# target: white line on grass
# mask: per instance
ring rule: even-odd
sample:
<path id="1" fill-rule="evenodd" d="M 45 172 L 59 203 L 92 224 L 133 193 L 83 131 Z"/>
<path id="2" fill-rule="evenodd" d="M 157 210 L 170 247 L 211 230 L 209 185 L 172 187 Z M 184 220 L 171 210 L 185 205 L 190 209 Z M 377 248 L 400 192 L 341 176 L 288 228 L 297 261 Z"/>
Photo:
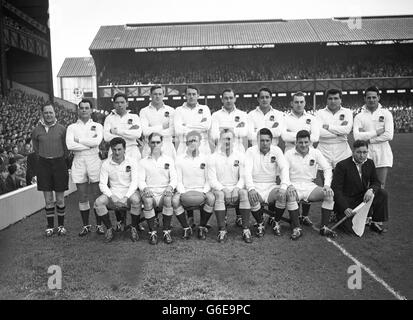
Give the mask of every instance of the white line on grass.
<path id="1" fill-rule="evenodd" d="M 398 293 L 392 288 L 382 279 L 376 275 L 373 271 L 364 265 L 349 253 L 340 245 L 335 241 L 330 239 L 331 238 L 326 237 L 325 239 L 329 242 L 333 244 L 335 246 L 347 257 L 362 268 L 366 272 L 375 280 L 384 286 L 386 290 L 387 290 L 399 300 L 407 300 L 407 298 L 403 296 Z M 312 228 L 318 232 L 321 230 L 313 225 L 313 227 Z"/>
<path id="2" fill-rule="evenodd" d="M 372 278 L 384 286 L 386 290 L 387 290 L 399 300 L 407 300 L 407 298 L 403 296 L 398 293 L 392 288 L 382 279 L 379 277 L 371 270 L 360 262 L 349 253 L 341 246 L 336 242 L 335 241 L 330 239 L 331 238 L 326 238 L 327 241 L 331 243 L 340 250 L 343 254 L 354 262 L 367 272 Z"/>

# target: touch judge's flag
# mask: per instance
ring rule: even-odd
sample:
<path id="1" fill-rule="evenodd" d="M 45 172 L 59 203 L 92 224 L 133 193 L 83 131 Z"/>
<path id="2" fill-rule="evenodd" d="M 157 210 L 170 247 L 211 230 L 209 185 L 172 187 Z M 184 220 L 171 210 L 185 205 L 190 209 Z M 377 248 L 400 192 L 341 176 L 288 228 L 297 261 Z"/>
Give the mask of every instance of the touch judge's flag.
<path id="1" fill-rule="evenodd" d="M 368 214 L 369 211 L 373 201 L 374 197 L 373 196 L 367 203 L 363 202 L 352 211 L 356 212 L 352 219 L 353 226 L 352 227 L 353 231 L 360 237 L 363 235 Z"/>

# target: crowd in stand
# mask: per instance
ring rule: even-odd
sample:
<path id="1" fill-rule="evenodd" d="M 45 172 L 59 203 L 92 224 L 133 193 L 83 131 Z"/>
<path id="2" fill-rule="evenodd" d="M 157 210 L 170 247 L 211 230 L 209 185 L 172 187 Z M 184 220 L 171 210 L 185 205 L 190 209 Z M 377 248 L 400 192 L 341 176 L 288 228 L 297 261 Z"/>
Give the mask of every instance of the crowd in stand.
<path id="1" fill-rule="evenodd" d="M 126 57 L 120 61 L 112 61 L 106 66 L 104 76 L 98 81 L 102 85 L 161 84 L 189 83 L 262 81 L 283 80 L 326 79 L 339 78 L 388 77 L 412 76 L 413 72 L 413 60 L 411 56 L 406 54 L 396 55 L 377 55 L 373 57 L 368 54 L 355 58 L 350 55 L 342 55 L 338 57 L 333 54 L 319 54 L 315 62 L 313 56 L 296 53 L 286 54 L 269 53 L 265 50 L 252 53 L 248 49 L 237 53 L 236 59 L 230 52 L 218 52 L 206 54 L 195 53 L 191 54 L 154 54 L 138 58 Z"/>
<path id="2" fill-rule="evenodd" d="M 42 98 L 27 94 L 19 90 L 12 90 L 7 97 L 0 96 L 0 188 L 0 194 L 9 192 L 32 183 L 36 158 L 31 145 L 31 132 L 37 124 L 40 118 L 40 108 L 47 102 Z M 390 109 L 394 118 L 395 132 L 404 133 L 413 132 L 413 102 L 407 95 L 402 99 L 397 95 L 383 95 L 381 101 L 383 106 Z M 55 104 L 56 117 L 60 123 L 66 126 L 76 121 L 76 113 L 69 111 L 62 106 Z M 358 96 L 347 95 L 343 97 L 343 106 L 352 109 L 356 114 L 361 106 L 362 98 Z M 247 112 L 258 105 L 255 97 L 248 98 L 239 97 L 236 104 L 238 108 Z M 289 97 L 275 97 L 272 102 L 273 107 L 285 112 L 289 110 Z M 214 99 L 207 102 L 212 113 L 222 107 L 220 99 Z M 94 113 L 94 120 L 103 123 L 104 115 L 100 113 Z M 317 97 L 317 109 L 324 108 L 325 104 Z M 312 111 L 312 100 L 307 98 L 307 111 Z M 102 145 L 101 152 L 107 152 L 107 146 Z M 176 101 L 181 105 L 183 101 Z"/>

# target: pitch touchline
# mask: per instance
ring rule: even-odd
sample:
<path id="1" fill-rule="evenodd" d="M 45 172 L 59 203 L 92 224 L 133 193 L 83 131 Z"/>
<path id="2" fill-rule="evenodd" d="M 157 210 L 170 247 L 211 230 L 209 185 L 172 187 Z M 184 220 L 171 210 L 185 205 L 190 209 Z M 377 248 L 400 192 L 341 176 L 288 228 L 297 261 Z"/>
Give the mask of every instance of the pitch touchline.
<path id="1" fill-rule="evenodd" d="M 399 300 L 407 300 L 407 298 L 399 294 L 382 279 L 379 277 L 372 271 L 367 267 L 360 262 L 349 253 L 341 246 L 336 242 L 327 237 L 325 239 L 329 242 L 333 244 L 335 246 L 347 257 L 362 268 L 366 272 L 375 280 L 384 286 L 386 290 L 387 290 Z M 319 232 L 319 229 L 314 226 L 312 228 L 318 232 Z"/>

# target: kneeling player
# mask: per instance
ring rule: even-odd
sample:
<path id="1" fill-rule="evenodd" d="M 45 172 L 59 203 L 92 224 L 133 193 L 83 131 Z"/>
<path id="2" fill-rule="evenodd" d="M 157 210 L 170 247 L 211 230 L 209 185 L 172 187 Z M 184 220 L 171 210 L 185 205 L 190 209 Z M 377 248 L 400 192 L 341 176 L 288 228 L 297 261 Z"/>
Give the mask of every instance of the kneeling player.
<path id="1" fill-rule="evenodd" d="M 285 156 L 289 166 L 290 180 L 295 189 L 297 202 L 303 200 L 309 202 L 322 201 L 321 212 L 322 216 L 320 230 L 320 235 L 335 237 L 336 233 L 327 227 L 331 212 L 334 206 L 334 194 L 330 186 L 332 178 L 332 169 L 330 165 L 319 150 L 310 147 L 310 134 L 307 130 L 302 130 L 297 133 L 296 140 L 296 147 L 286 152 Z M 293 230 L 291 237 L 294 241 L 302 235 L 302 230 L 300 227 L 298 205 L 296 201 L 293 209 L 291 207 L 291 218 Z M 324 176 L 324 188 L 318 186 L 313 182 L 317 174 L 317 167 L 323 170 Z"/>
<path id="2" fill-rule="evenodd" d="M 215 201 L 215 196 L 210 190 L 210 186 L 207 179 L 207 167 L 206 156 L 199 153 L 199 148 L 201 141 L 201 134 L 196 131 L 192 131 L 187 134 L 187 149 L 185 154 L 178 156 L 176 161 L 177 177 L 177 192 L 173 198 L 173 205 L 174 211 L 177 217 L 184 229 L 184 238 L 189 238 L 193 230 L 189 227 L 184 214 L 184 209 L 189 209 L 200 208 L 200 225 L 198 229 L 198 238 L 202 240 L 206 240 L 206 235 L 208 231 L 207 226 L 208 221 L 212 214 Z"/>
<path id="3" fill-rule="evenodd" d="M 287 205 L 289 210 L 292 205 L 294 200 L 294 192 L 287 193 L 287 189 L 290 184 L 288 172 L 288 165 L 280 148 L 277 146 L 272 145 L 272 133 L 268 128 L 263 128 L 258 131 L 258 144 L 248 149 L 245 156 L 245 182 L 249 197 L 251 208 L 251 212 L 257 222 L 257 230 L 256 235 L 260 237 L 264 236 L 265 230 L 263 219 L 262 208 L 262 204 L 268 204 L 269 211 L 272 212 L 272 227 L 275 235 L 281 235 L 279 222 Z M 277 174 L 280 178 L 281 182 L 278 186 L 276 182 Z"/>
<path id="4" fill-rule="evenodd" d="M 208 180 L 210 185 L 213 190 L 215 197 L 215 205 L 214 207 L 219 230 L 218 237 L 218 242 L 224 242 L 227 237 L 227 232 L 225 224 L 226 206 L 232 205 L 238 207 L 242 216 L 243 238 L 246 243 L 251 243 L 252 239 L 249 224 L 250 211 L 251 209 L 248 197 L 248 191 L 244 188 L 245 182 L 244 178 L 245 172 L 245 156 L 233 149 L 235 136 L 232 130 L 228 129 L 221 131 L 218 148 L 216 152 L 210 156 L 208 164 Z"/>
<path id="5" fill-rule="evenodd" d="M 172 243 L 171 230 L 171 222 L 173 213 L 172 202 L 172 198 L 177 181 L 175 165 L 172 158 L 163 154 L 161 150 L 163 141 L 162 135 L 158 133 L 151 133 L 148 138 L 150 150 L 150 154 L 139 162 L 142 169 L 139 174 L 138 184 L 141 191 L 141 196 L 144 206 L 144 215 L 148 224 L 150 238 L 149 243 L 155 245 L 158 241 L 157 232 L 155 229 L 155 209 L 162 208 L 163 222 L 163 241 L 168 244 Z"/>
<path id="6" fill-rule="evenodd" d="M 112 155 L 103 162 L 100 173 L 100 180 L 99 187 L 103 194 L 95 200 L 95 208 L 97 213 L 102 219 L 107 229 L 105 237 L 106 242 L 113 241 L 113 230 L 108 212 L 108 208 L 122 210 L 130 208 L 132 221 L 131 230 L 131 237 L 132 241 L 137 241 L 137 229 L 141 211 L 141 203 L 139 193 L 137 192 L 138 182 L 138 176 L 136 160 L 125 156 L 126 141 L 122 138 L 118 137 L 110 140 L 110 147 L 112 151 Z"/>

